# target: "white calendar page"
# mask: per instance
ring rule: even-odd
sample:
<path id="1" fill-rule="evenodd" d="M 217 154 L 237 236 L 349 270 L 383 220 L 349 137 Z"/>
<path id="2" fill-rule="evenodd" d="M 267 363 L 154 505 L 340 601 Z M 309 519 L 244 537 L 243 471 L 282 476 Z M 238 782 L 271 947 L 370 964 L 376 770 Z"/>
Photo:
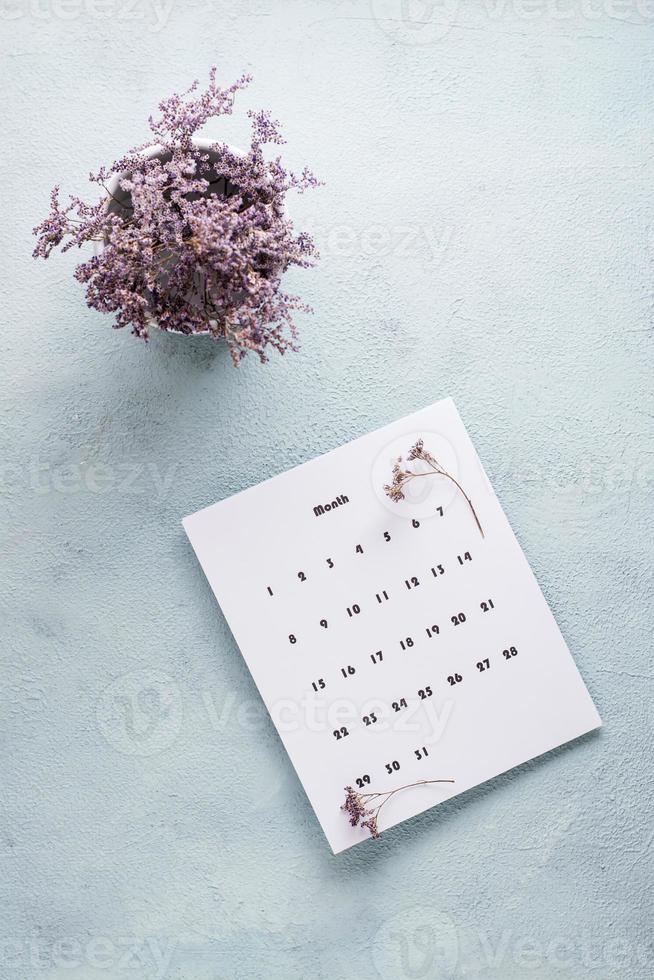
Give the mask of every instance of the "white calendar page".
<path id="1" fill-rule="evenodd" d="M 396 794 L 380 813 L 380 831 L 600 726 L 601 721 L 546 602 L 486 476 L 452 400 L 446 399 L 184 519 L 184 527 L 335 854 L 368 837 L 340 811 L 347 784 L 366 792 L 385 791 L 421 780 L 454 779 L 454 784 L 419 785 Z M 474 505 L 485 535 L 481 535 L 465 497 L 450 480 L 437 474 L 410 482 L 406 500 L 394 504 L 384 493 L 394 461 L 418 440 L 460 484 Z"/>

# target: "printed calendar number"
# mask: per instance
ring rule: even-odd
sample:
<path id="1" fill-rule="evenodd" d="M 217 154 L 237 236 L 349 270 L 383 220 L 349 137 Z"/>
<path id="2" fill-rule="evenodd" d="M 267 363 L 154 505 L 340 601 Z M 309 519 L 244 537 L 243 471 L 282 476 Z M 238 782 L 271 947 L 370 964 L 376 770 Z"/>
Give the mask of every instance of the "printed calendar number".
<path id="1" fill-rule="evenodd" d="M 415 575 L 410 578 L 405 580 L 405 585 L 408 590 L 410 590 L 420 585 L 419 579 Z"/>
<path id="2" fill-rule="evenodd" d="M 328 621 L 325 619 L 321 619 L 320 622 L 320 626 L 327 630 L 328 627 Z"/>
<path id="3" fill-rule="evenodd" d="M 299 571 L 297 575 L 298 579 L 302 582 L 303 582 L 307 581 L 307 577 L 304 571 Z"/>
<path id="4" fill-rule="evenodd" d="M 363 776 L 357 777 L 355 781 L 358 788 L 361 789 L 365 786 L 370 784 L 370 778 L 369 774 L 364 774 Z"/>
<path id="5" fill-rule="evenodd" d="M 339 740 L 349 735 L 349 730 L 344 726 L 340 728 L 333 731 L 333 735 L 336 740 Z"/>
<path id="6" fill-rule="evenodd" d="M 437 564 L 436 566 L 432 566 L 431 569 L 432 575 L 437 578 L 443 575 L 445 572 L 444 566 L 441 564 Z"/>
<path id="7" fill-rule="evenodd" d="M 370 714 L 362 716 L 362 720 L 365 726 L 369 726 L 377 722 L 377 715 L 373 712 L 368 713 Z"/>
<path id="8" fill-rule="evenodd" d="M 451 621 L 454 626 L 462 624 L 466 622 L 466 615 L 462 612 L 451 616 Z"/>
<path id="9" fill-rule="evenodd" d="M 418 690 L 418 696 L 420 700 L 425 700 L 433 695 L 433 691 L 430 685 L 426 685 L 425 688 Z"/>
<path id="10" fill-rule="evenodd" d="M 391 705 L 392 709 L 397 713 L 403 708 L 407 708 L 407 702 L 405 698 L 401 698 L 397 701 L 393 701 Z"/>
<path id="11" fill-rule="evenodd" d="M 426 632 L 429 639 L 430 638 L 439 635 L 440 631 L 439 626 L 435 624 L 426 628 Z"/>
<path id="12" fill-rule="evenodd" d="M 503 655 L 506 660 L 510 660 L 519 654 L 516 646 L 512 646 L 507 649 L 503 649 Z"/>
<path id="13" fill-rule="evenodd" d="M 297 639 L 295 635 L 293 634 L 289 634 L 289 641 L 291 644 L 295 644 L 297 641 Z"/>
<path id="14" fill-rule="evenodd" d="M 399 761 L 395 760 L 385 764 L 385 768 L 388 774 L 392 774 L 395 771 L 399 771 L 401 767 Z"/>
<path id="15" fill-rule="evenodd" d="M 313 690 L 317 692 L 319 690 L 325 689 L 326 683 L 323 678 L 318 678 L 317 680 L 312 682 L 312 686 Z"/>
<path id="16" fill-rule="evenodd" d="M 405 650 L 414 646 L 414 642 L 411 637 L 407 637 L 399 642 L 402 650 Z"/>
<path id="17" fill-rule="evenodd" d="M 477 662 L 476 666 L 479 671 L 483 672 L 490 669 L 490 662 L 489 658 L 485 658 L 484 660 Z"/>
<path id="18" fill-rule="evenodd" d="M 450 685 L 453 686 L 462 682 L 463 678 L 461 674 L 457 673 L 447 676 L 447 680 Z"/>
<path id="19" fill-rule="evenodd" d="M 488 599 L 481 602 L 480 607 L 483 612 L 488 612 L 494 609 L 494 604 L 492 599 Z"/>
<path id="20" fill-rule="evenodd" d="M 457 559 L 460 565 L 464 565 L 465 562 L 472 562 L 472 557 L 470 551 L 466 551 L 461 555 L 457 555 Z"/>
<path id="21" fill-rule="evenodd" d="M 382 593 L 376 593 L 376 597 L 379 604 L 389 600 L 389 596 L 386 590 L 382 590 Z"/>
<path id="22" fill-rule="evenodd" d="M 422 745 L 422 747 L 413 751 L 418 761 L 420 761 L 429 755 L 429 753 L 426 747 Z"/>
<path id="23" fill-rule="evenodd" d="M 381 662 L 383 659 L 383 652 L 380 650 L 370 654 L 370 658 L 374 665 L 375 664 Z"/>
<path id="24" fill-rule="evenodd" d="M 355 674 L 356 670 L 354 666 L 349 665 L 346 667 L 341 667 L 341 674 L 345 677 L 351 676 Z"/>
<path id="25" fill-rule="evenodd" d="M 391 541 L 391 536 L 389 531 L 384 531 L 383 534 L 384 539 L 387 543 Z"/>
<path id="26" fill-rule="evenodd" d="M 359 604 L 354 603 L 351 607 L 347 607 L 347 612 L 349 617 L 351 618 L 361 613 L 361 608 Z"/>

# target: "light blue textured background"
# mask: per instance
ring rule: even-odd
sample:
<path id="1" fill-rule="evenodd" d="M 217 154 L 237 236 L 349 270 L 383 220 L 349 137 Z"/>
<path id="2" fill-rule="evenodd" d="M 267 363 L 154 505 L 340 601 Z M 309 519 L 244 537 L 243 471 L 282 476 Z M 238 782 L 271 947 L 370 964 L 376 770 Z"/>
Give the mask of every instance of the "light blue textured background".
<path id="1" fill-rule="evenodd" d="M 649 920 L 652 874 L 652 681 L 651 608 L 652 361 L 654 8 L 644 0 L 445 0 L 439 4 L 377 0 L 196 0 L 2 0 L 3 348 L 0 389 L 2 529 L 2 782 L 0 980 L 254 980 L 453 978 L 460 980 L 650 980 L 654 968 Z M 448 394 L 455 399 L 606 724 L 603 732 L 333 858 L 180 527 L 181 516 Z M 285 125 L 290 165 L 311 164 L 328 186 L 291 204 L 297 222 L 315 230 L 324 256 L 318 270 L 288 277 L 317 312 L 302 321 L 302 354 L 233 369 L 223 347 L 157 335 L 147 347 L 85 308 L 70 255 L 38 266 L 29 260 L 31 226 L 44 215 L 52 182 L 82 193 L 86 174 L 146 137 L 145 119 L 160 98 L 205 72 L 214 61 L 226 83 L 246 69 L 257 75 L 236 116 L 208 132 L 242 144 L 247 106 L 269 105 Z"/>

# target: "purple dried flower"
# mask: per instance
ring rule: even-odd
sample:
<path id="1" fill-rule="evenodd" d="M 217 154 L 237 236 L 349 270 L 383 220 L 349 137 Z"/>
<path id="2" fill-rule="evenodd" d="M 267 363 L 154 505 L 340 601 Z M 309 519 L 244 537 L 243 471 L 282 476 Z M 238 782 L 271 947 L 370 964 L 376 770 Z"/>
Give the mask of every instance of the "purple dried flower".
<path id="1" fill-rule="evenodd" d="M 437 780 L 420 780 L 414 783 L 404 785 L 382 792 L 359 793 L 350 786 L 345 787 L 346 797 L 341 809 L 345 811 L 349 817 L 351 826 L 359 826 L 368 830 L 373 839 L 379 838 L 378 817 L 383 806 L 397 793 L 409 788 L 421 785 L 428 785 L 438 783 L 453 783 L 454 780 L 444 779 Z M 374 800 L 374 807 L 369 806 Z"/>
<path id="2" fill-rule="evenodd" d="M 385 494 L 393 501 L 397 503 L 405 499 L 404 487 L 413 479 L 426 476 L 442 476 L 454 483 L 467 502 L 483 539 L 484 532 L 472 502 L 463 489 L 461 485 L 437 460 L 431 453 L 424 449 L 424 442 L 421 437 L 410 449 L 407 455 L 407 461 L 422 460 L 430 467 L 425 471 L 416 471 L 403 468 L 403 458 L 399 456 L 392 468 L 392 482 L 383 486 Z"/>
<path id="3" fill-rule="evenodd" d="M 236 93 L 251 81 L 246 74 L 224 90 L 217 85 L 214 66 L 206 90 L 197 94 L 197 80 L 185 93 L 173 95 L 159 104 L 160 117 L 148 121 L 159 152 L 154 156 L 143 153 L 152 143 L 137 147 L 89 178 L 102 187 L 117 175 L 119 189 L 108 203 L 105 197 L 91 206 L 72 196 L 64 209 L 60 206 L 57 186 L 52 190 L 50 215 L 33 230 L 38 239 L 33 256 L 48 258 L 54 248 L 66 249 L 93 241 L 102 244 L 100 252 L 78 266 L 74 276 L 86 286 L 87 303 L 92 308 L 115 314 L 115 327 L 130 326 L 133 334 L 146 340 L 153 321 L 164 331 L 207 333 L 227 341 L 235 365 L 251 350 L 265 362 L 269 346 L 281 352 L 296 349 L 295 311 L 311 312 L 297 297 L 281 292 L 281 278 L 289 266 L 310 267 L 318 257 L 311 235 L 296 232 L 285 211 L 285 197 L 290 190 L 303 191 L 320 183 L 306 168 L 299 177 L 286 170 L 279 159 L 265 160 L 262 146 L 283 143 L 278 125 L 267 111 L 249 112 L 253 131 L 249 151 L 241 156 L 222 143 L 213 144 L 210 152 L 200 150 L 193 139 L 208 119 L 231 114 Z"/>
<path id="4" fill-rule="evenodd" d="M 379 838 L 380 836 L 377 823 L 377 816 L 373 814 L 366 820 L 361 822 L 361 827 L 369 829 L 371 837 L 375 839 Z"/>
<path id="5" fill-rule="evenodd" d="M 346 797 L 344 804 L 340 808 L 345 810 L 350 818 L 350 824 L 355 827 L 363 817 L 367 816 L 369 811 L 366 809 L 362 795 L 356 791 L 351 786 L 345 787 Z"/>

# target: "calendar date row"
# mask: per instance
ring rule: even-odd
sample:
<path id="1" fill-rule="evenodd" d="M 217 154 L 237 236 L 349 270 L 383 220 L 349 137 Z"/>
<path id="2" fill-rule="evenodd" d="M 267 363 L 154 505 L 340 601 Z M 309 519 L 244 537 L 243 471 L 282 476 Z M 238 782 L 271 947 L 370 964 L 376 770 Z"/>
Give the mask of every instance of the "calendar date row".
<path id="1" fill-rule="evenodd" d="M 417 689 L 414 699 L 402 696 L 390 702 L 390 712 L 386 706 L 384 711 L 374 710 L 368 711 L 361 716 L 361 722 L 364 728 L 370 728 L 378 723 L 382 715 L 392 716 L 430 699 L 434 696 L 435 684 L 432 682 Z M 490 670 L 494 664 L 496 659 L 489 656 L 475 662 L 476 676 L 483 674 Z M 454 687 L 464 682 L 464 673 L 454 672 L 443 677 L 444 682 L 450 687 Z M 351 731 L 351 726 L 343 725 L 332 730 L 332 736 L 337 742 L 349 737 Z M 512 645 L 501 651 L 501 662 L 512 662 L 518 655 L 518 648 Z M 325 680 L 321 678 L 312 684 L 314 691 L 320 691 L 326 688 Z M 350 673 L 355 673 L 355 669 L 350 667 L 342 669 L 346 676 Z"/>
<path id="2" fill-rule="evenodd" d="M 357 665 L 347 664 L 339 667 L 335 672 L 335 678 L 341 682 L 356 675 L 358 670 L 362 669 L 362 663 Z M 400 651 L 409 652 L 414 650 L 418 641 L 412 636 L 405 636 L 399 640 L 395 649 Z M 368 654 L 368 659 L 373 666 L 383 665 L 386 661 L 384 651 L 381 649 Z M 425 628 L 426 639 L 434 639 L 440 635 L 440 629 L 437 623 Z M 323 676 L 312 681 L 312 687 L 315 692 L 325 690 L 327 686 L 327 680 Z M 504 658 L 508 660 L 517 654 L 516 647 L 512 646 L 502 650 Z M 456 626 L 466 621 L 465 613 L 460 613 L 452 617 L 452 621 L 456 620 Z M 487 661 L 480 661 L 477 666 L 481 673 Z M 457 682 L 455 674 L 452 679 L 448 679 L 452 686 Z M 363 666 L 368 667 L 368 661 L 364 661 Z"/>
<path id="3" fill-rule="evenodd" d="M 384 764 L 384 775 L 392 775 L 402 769 L 402 764 L 399 759 L 394 759 Z M 428 748 L 423 745 L 414 749 L 412 755 L 412 760 L 420 762 L 429 757 L 430 753 Z M 364 790 L 371 785 L 371 777 L 369 772 L 355 778 L 355 783 L 358 789 Z"/>
<path id="4" fill-rule="evenodd" d="M 465 550 L 455 556 L 457 566 L 464 566 L 473 560 L 471 551 Z M 445 573 L 445 566 L 442 562 L 430 567 L 431 575 L 436 579 Z M 301 569 L 296 572 L 297 582 L 306 583 L 310 581 L 314 573 L 308 574 L 306 570 Z M 407 589 L 412 589 L 420 584 L 418 576 L 409 576 L 404 580 L 404 584 Z M 324 568 L 331 570 L 338 567 L 334 559 L 328 556 L 324 560 Z M 366 555 L 366 550 L 363 545 L 357 544 L 354 549 L 354 555 Z M 276 592 L 269 583 L 266 587 L 266 592 L 269 597 L 276 597 Z M 385 531 L 384 535 L 386 540 L 391 541 L 390 532 Z M 415 526 L 420 526 L 418 521 L 414 521 Z"/>
<path id="5" fill-rule="evenodd" d="M 470 611 L 459 610 L 451 614 L 448 619 L 448 624 L 454 627 L 461 626 L 468 622 L 471 615 Z M 479 602 L 478 608 L 481 613 L 489 613 L 495 609 L 495 601 L 488 596 Z M 432 638 L 440 635 L 444 624 L 434 623 L 424 628 L 428 638 Z M 349 617 L 353 618 L 361 614 L 362 608 L 358 603 L 346 607 L 346 612 Z M 413 636 L 406 636 L 399 641 L 401 649 L 405 650 L 414 646 L 415 641 Z M 289 633 L 288 638 L 290 645 L 296 645 L 298 641 L 298 633 Z M 326 618 L 319 620 L 319 626 L 326 630 L 329 629 L 329 622 Z"/>

